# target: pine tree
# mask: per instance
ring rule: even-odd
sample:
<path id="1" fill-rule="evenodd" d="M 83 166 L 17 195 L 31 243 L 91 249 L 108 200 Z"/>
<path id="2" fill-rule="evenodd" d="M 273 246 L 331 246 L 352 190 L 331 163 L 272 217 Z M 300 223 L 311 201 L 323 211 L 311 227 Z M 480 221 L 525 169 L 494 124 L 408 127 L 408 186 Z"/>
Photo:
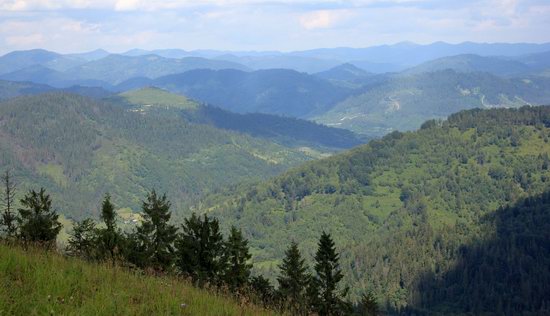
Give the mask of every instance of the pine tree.
<path id="1" fill-rule="evenodd" d="M 269 280 L 264 277 L 260 275 L 259 276 L 255 276 L 250 279 L 250 283 L 249 287 L 253 295 L 259 303 L 263 304 L 264 307 L 269 307 L 274 305 L 275 299 L 275 291 L 274 287 L 270 284 Z"/>
<path id="2" fill-rule="evenodd" d="M 182 233 L 180 233 L 176 241 L 177 255 L 176 265 L 181 273 L 192 278 L 196 282 L 202 285 L 203 283 L 208 282 L 216 284 L 220 283 L 225 266 L 223 254 L 224 248 L 223 236 L 220 231 L 218 219 L 211 219 L 205 214 L 202 221 L 196 214 L 192 214 L 190 218 L 186 218 L 182 227 Z"/>
<path id="3" fill-rule="evenodd" d="M 111 202 L 111 198 L 109 194 L 106 194 L 102 203 L 101 218 L 104 223 L 106 227 L 103 229 L 99 229 L 98 231 L 101 253 L 102 257 L 108 256 L 113 263 L 115 262 L 117 254 L 121 247 L 122 235 L 117 227 L 116 220 L 116 214 L 114 210 L 115 208 Z"/>
<path id="4" fill-rule="evenodd" d="M 336 251 L 334 242 L 329 234 L 323 232 L 318 243 L 318 249 L 315 258 L 316 263 L 315 268 L 316 274 L 313 279 L 311 285 L 310 292 L 313 308 L 321 316 L 345 315 L 351 313 L 351 304 L 343 300 L 342 297 L 347 295 L 348 289 L 338 290 L 338 283 L 342 280 L 343 276 L 338 263 L 339 259 L 339 255 Z"/>
<path id="5" fill-rule="evenodd" d="M 58 215 L 55 210 L 52 210 L 52 202 L 50 196 L 46 194 L 44 188 L 41 188 L 39 192 L 32 190 L 28 192 L 20 202 L 23 208 L 18 209 L 19 213 L 19 235 L 22 240 L 29 242 L 35 242 L 42 243 L 47 246 L 54 244 L 57 236 L 62 227 L 58 220 Z"/>
<path id="6" fill-rule="evenodd" d="M 227 268 L 225 272 L 224 280 L 231 290 L 238 290 L 244 287 L 248 283 L 251 272 L 252 264 L 248 263 L 251 258 L 248 246 L 248 241 L 243 236 L 241 231 L 234 227 L 232 227 L 225 246 L 225 256 L 227 264 Z"/>
<path id="7" fill-rule="evenodd" d="M 85 219 L 74 226 L 69 238 L 67 250 L 70 255 L 81 257 L 90 260 L 97 258 L 97 241 L 98 235 L 95 226 L 95 224 L 92 219 Z"/>
<path id="8" fill-rule="evenodd" d="M 3 209 L 0 220 L 0 225 L 2 226 L 6 236 L 9 238 L 15 236 L 17 232 L 17 216 L 15 212 L 14 207 L 16 188 L 13 178 L 8 169 L 4 174 L 1 178 L 2 183 L 4 186 L 4 195 L 1 201 Z"/>
<path id="9" fill-rule="evenodd" d="M 281 265 L 279 266 L 280 274 L 277 278 L 279 285 L 278 292 L 286 308 L 294 315 L 307 315 L 309 308 L 307 293 L 307 287 L 310 281 L 311 276 L 308 272 L 308 268 L 301 256 L 297 243 L 293 241 L 285 253 L 285 257 Z"/>
<path id="10" fill-rule="evenodd" d="M 147 201 L 143 201 L 142 209 L 144 221 L 136 230 L 136 236 L 138 244 L 139 258 L 137 264 L 142 267 L 149 267 L 159 271 L 166 271 L 171 267 L 174 259 L 174 247 L 173 243 L 176 237 L 177 228 L 169 223 L 171 217 L 170 208 L 170 204 L 165 195 L 159 197 L 154 189 L 147 195 Z"/>
<path id="11" fill-rule="evenodd" d="M 375 316 L 378 314 L 379 308 L 377 301 L 372 292 L 368 292 L 362 295 L 359 308 L 360 315 L 369 316 Z"/>

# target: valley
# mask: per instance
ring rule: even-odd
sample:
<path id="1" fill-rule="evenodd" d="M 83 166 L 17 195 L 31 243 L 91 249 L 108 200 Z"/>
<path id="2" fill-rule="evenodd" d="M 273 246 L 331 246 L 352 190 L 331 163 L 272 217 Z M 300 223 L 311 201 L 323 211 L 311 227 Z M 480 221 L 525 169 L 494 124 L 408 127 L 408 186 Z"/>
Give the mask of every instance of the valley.
<path id="1" fill-rule="evenodd" d="M 402 43 L 362 48 L 330 48 L 288 51 L 245 51 L 157 49 L 132 49 L 115 53 L 100 49 L 81 53 L 60 53 L 42 49 L 12 51 L 0 57 L 0 171 L 10 173 L 17 187 L 9 207 L 23 217 L 26 208 L 53 209 L 51 252 L 27 251 L 22 217 L 13 236 L 6 225 L 7 197 L 1 199 L 0 267 L 6 276 L 3 284 L 17 284 L 11 292 L 9 286 L 0 287 L 0 313 L 34 313 L 47 307 L 57 313 L 111 314 L 210 314 L 421 315 L 545 315 L 550 309 L 549 191 L 550 171 L 550 44 L 465 43 Z M 57 290 L 63 298 L 80 292 L 79 304 L 37 299 Z M 335 283 L 326 285 L 321 265 L 332 266 Z M 321 286 L 332 289 L 333 300 L 329 305 L 318 291 Z M 91 285 L 98 278 L 112 279 L 113 287 Z M 46 192 L 51 201 L 31 202 L 33 197 Z M 38 298 L 28 307 L 19 298 L 24 295 Z M 178 305 L 179 294 L 189 299 L 189 308 Z M 55 271 L 58 281 L 45 278 L 47 271 Z M 17 264 L 32 272 L 30 277 L 19 272 Z M 121 295 L 105 304 L 107 295 Z M 152 245 L 165 242 L 164 250 Z"/>

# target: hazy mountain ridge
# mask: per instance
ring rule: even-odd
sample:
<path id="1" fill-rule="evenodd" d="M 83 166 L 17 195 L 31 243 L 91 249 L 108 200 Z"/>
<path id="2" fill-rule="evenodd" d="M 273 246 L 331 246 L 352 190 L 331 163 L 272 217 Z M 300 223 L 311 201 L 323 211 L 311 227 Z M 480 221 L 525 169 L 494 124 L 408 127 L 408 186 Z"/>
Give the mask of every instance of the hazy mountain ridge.
<path id="1" fill-rule="evenodd" d="M 314 117 L 317 121 L 332 126 L 350 129 L 360 133 L 382 135 L 393 130 L 408 130 L 418 128 L 423 121 L 432 118 L 442 118 L 461 110 L 475 108 L 510 107 L 516 107 L 528 104 L 534 105 L 550 103 L 550 80 L 544 77 L 504 78 L 485 73 L 476 72 L 462 73 L 451 70 L 421 73 L 412 75 L 397 75 L 380 77 L 378 82 L 374 82 L 358 90 L 355 94 L 340 102 L 324 114 Z"/>

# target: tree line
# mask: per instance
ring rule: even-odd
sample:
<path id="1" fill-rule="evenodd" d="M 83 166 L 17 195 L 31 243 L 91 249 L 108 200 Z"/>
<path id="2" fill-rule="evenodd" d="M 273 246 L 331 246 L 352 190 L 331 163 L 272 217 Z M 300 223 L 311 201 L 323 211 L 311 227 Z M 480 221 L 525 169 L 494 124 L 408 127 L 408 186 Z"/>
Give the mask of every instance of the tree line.
<path id="1" fill-rule="evenodd" d="M 109 194 L 105 195 L 101 205 L 100 224 L 89 218 L 76 223 L 70 235 L 67 246 L 64 250 L 67 255 L 98 262 L 105 261 L 143 270 L 155 274 L 172 274 L 189 278 L 195 286 L 221 289 L 240 297 L 246 297 L 266 307 L 295 315 L 307 315 L 314 313 L 322 316 L 359 314 L 364 315 L 376 315 L 378 306 L 372 294 L 366 294 L 361 302 L 354 305 L 347 298 L 348 289 L 340 284 L 344 276 L 339 265 L 339 254 L 330 234 L 323 232 L 320 237 L 312 272 L 303 257 L 296 242 L 291 242 L 279 267 L 280 272 L 277 278 L 278 288 L 274 287 L 267 278 L 260 275 L 253 276 L 251 258 L 247 240 L 240 229 L 232 227 L 226 237 L 221 233 L 219 220 L 205 214 L 201 216 L 194 214 L 184 220 L 179 227 L 171 222 L 171 204 L 165 194 L 161 195 L 152 189 L 142 203 L 142 223 L 130 232 L 124 232 L 117 224 L 117 215 Z M 48 248 L 55 248 L 57 236 L 62 227 L 57 211 L 52 207 L 52 200 L 44 188 L 28 191 L 19 201 L 20 207 L 15 210 L 16 187 L 11 174 L 7 171 L 2 177 L 4 190 L 0 223 L 3 239 L 35 244 Z"/>

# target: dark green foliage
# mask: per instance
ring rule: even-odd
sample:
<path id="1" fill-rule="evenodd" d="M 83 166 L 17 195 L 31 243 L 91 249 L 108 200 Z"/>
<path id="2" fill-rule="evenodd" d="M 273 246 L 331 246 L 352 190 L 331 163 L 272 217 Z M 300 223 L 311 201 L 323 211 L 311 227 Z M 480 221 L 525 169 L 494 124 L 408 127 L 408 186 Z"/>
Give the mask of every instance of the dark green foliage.
<path id="1" fill-rule="evenodd" d="M 0 205 L 2 206 L 0 220 L 0 225 L 5 234 L 6 237 L 10 238 L 15 236 L 17 232 L 17 215 L 15 211 L 15 200 L 16 186 L 14 182 L 13 177 L 9 170 L 6 170 L 4 174 L 1 178 L 3 195 L 0 201 Z"/>
<path id="2" fill-rule="evenodd" d="M 276 295 L 275 288 L 271 284 L 268 279 L 260 275 L 251 277 L 249 283 L 249 287 L 252 292 L 251 294 L 256 301 L 266 307 L 272 307 L 276 302 Z"/>
<path id="3" fill-rule="evenodd" d="M 347 294 L 348 289 L 341 290 L 339 283 L 344 279 L 339 264 L 339 255 L 336 251 L 335 244 L 330 235 L 325 232 L 323 232 L 319 240 L 318 249 L 315 258 L 315 274 L 312 279 L 313 287 L 311 301 L 314 310 L 321 316 L 345 315 L 351 313 L 351 304 L 343 299 Z"/>
<path id="4" fill-rule="evenodd" d="M 80 220 L 88 216 L 99 217 L 99 205 L 106 190 L 116 197 L 120 207 L 127 207 L 138 213 L 143 192 L 154 186 L 171 196 L 175 209 L 182 210 L 207 191 L 214 190 L 245 180 L 261 179 L 277 174 L 296 164 L 310 159 L 319 153 L 306 154 L 299 150 L 280 145 L 260 137 L 254 137 L 204 124 L 191 123 L 176 112 L 153 107 L 146 113 L 131 111 L 127 108 L 67 93 L 53 93 L 18 98 L 0 103 L 0 133 L 5 136 L 0 138 L 0 165 L 9 167 L 17 177 L 19 189 L 23 191 L 36 187 L 46 187 L 56 199 L 59 208 L 66 217 L 75 220 Z M 189 214 L 175 214 L 182 217 Z"/>
<path id="5" fill-rule="evenodd" d="M 190 217 L 185 219 L 182 227 L 182 231 L 178 236 L 176 243 L 177 254 L 176 264 L 180 272 L 189 277 L 200 284 L 207 282 L 216 284 L 220 284 L 223 272 L 225 268 L 224 253 L 224 244 L 223 237 L 220 231 L 218 219 L 210 218 L 205 214 L 202 221 L 194 212 Z"/>
<path id="6" fill-rule="evenodd" d="M 311 275 L 309 274 L 307 265 L 301 255 L 296 242 L 292 241 L 289 247 L 286 251 L 282 262 L 279 266 L 280 271 L 277 280 L 279 284 L 278 293 L 284 306 L 295 315 L 307 315 L 309 311 L 307 288 L 311 280 Z"/>
<path id="7" fill-rule="evenodd" d="M 158 196 L 154 189 L 147 195 L 147 199 L 143 203 L 142 210 L 144 219 L 142 224 L 136 230 L 136 237 L 140 251 L 140 259 L 137 263 L 138 266 L 152 268 L 159 271 L 165 271 L 171 269 L 175 256 L 174 254 L 175 250 L 173 244 L 176 237 L 177 228 L 169 223 L 171 215 L 170 208 L 170 202 L 167 200 L 166 195 Z"/>
<path id="8" fill-rule="evenodd" d="M 373 293 L 369 291 L 368 293 L 363 294 L 357 308 L 358 310 L 359 315 L 366 316 L 374 316 L 378 315 L 379 311 L 379 306 L 377 301 Z"/>
<path id="9" fill-rule="evenodd" d="M 224 260 L 227 266 L 223 278 L 226 285 L 233 290 L 238 290 L 243 288 L 248 283 L 251 272 L 252 266 L 250 262 L 251 256 L 249 252 L 248 241 L 242 236 L 242 231 L 232 226 L 224 248 Z"/>
<path id="10" fill-rule="evenodd" d="M 212 124 L 216 127 L 245 133 L 255 137 L 260 137 L 270 139 L 284 145 L 293 147 L 300 146 L 345 149 L 367 142 L 349 130 L 330 127 L 313 122 L 289 117 L 258 113 L 239 114 L 230 112 L 217 107 L 207 106 L 201 106 L 197 111 L 186 111 L 182 112 L 184 116 L 195 122 Z"/>
<path id="11" fill-rule="evenodd" d="M 70 236 L 68 242 L 67 252 L 71 255 L 81 257 L 90 260 L 97 258 L 98 242 L 98 231 L 96 230 L 94 221 L 91 219 L 86 219 L 76 223 Z"/>
<path id="12" fill-rule="evenodd" d="M 101 219 L 105 223 L 105 228 L 98 229 L 98 234 L 100 246 L 100 252 L 102 257 L 109 257 L 113 263 L 114 262 L 122 247 L 123 238 L 120 229 L 118 229 L 116 221 L 116 215 L 113 204 L 111 202 L 111 198 L 109 194 L 107 194 L 102 202 Z"/>
<path id="13" fill-rule="evenodd" d="M 550 106 L 512 109 L 472 110 L 452 115 L 449 120 L 425 126 L 421 131 L 402 133 L 396 132 L 340 155 L 305 164 L 271 180 L 254 185 L 245 185 L 230 191 L 210 196 L 202 206 L 220 217 L 220 222 L 247 228 L 254 259 L 258 270 L 272 277 L 276 274 L 264 267 L 283 256 L 288 242 L 293 239 L 302 245 L 306 257 L 313 256 L 318 232 L 329 226 L 335 242 L 342 246 L 340 261 L 345 276 L 341 283 L 350 286 L 350 300 L 359 301 L 364 289 L 370 289 L 379 301 L 381 309 L 398 311 L 421 301 L 423 295 L 416 282 L 424 276 L 440 278 L 456 264 L 462 246 L 470 244 L 474 240 L 490 240 L 491 234 L 483 227 L 481 219 L 499 208 L 528 196 L 535 196 L 547 190 L 550 179 L 547 156 L 550 151 Z M 519 145 L 512 146 L 513 134 L 519 135 Z M 499 289 L 492 288 L 494 295 L 498 297 Z"/>
<path id="14" fill-rule="evenodd" d="M 23 241 L 28 242 L 40 243 L 49 246 L 53 245 L 62 226 L 58 221 L 58 215 L 56 211 L 52 209 L 52 202 L 50 196 L 46 193 L 44 188 L 41 188 L 39 192 L 32 190 L 27 193 L 20 201 L 21 208 L 18 209 L 19 215 L 18 220 L 19 232 L 19 236 Z"/>
<path id="15" fill-rule="evenodd" d="M 526 198 L 513 205 L 501 208 L 481 219 L 483 231 L 492 232 L 489 239 L 472 243 L 461 248 L 458 254 L 457 263 L 452 269 L 444 273 L 441 278 L 435 278 L 431 275 L 424 276 L 420 281 L 419 288 L 423 295 L 417 306 L 442 312 L 450 310 L 462 313 L 478 314 L 519 315 L 546 315 L 550 312 L 550 234 L 550 192 Z"/>

